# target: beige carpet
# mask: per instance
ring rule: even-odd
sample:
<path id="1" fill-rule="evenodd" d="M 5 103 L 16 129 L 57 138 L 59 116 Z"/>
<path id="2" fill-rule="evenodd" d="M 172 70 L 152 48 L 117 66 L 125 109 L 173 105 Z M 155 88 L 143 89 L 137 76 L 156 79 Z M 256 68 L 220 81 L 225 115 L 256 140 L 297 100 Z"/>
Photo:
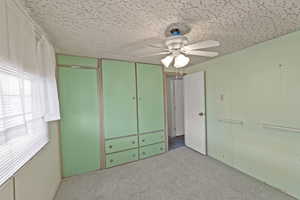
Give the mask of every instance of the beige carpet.
<path id="1" fill-rule="evenodd" d="M 208 157 L 205 157 L 185 147 L 181 147 L 159 156 L 125 165 L 65 179 L 62 184 L 55 200 L 292 200 L 295 199 L 259 181 Z"/>

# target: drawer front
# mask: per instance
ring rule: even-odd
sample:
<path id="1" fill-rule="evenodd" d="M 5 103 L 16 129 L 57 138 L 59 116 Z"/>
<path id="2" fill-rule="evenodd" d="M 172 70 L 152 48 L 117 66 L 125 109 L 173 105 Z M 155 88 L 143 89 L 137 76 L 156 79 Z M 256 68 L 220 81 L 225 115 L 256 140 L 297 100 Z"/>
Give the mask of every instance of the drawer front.
<path id="1" fill-rule="evenodd" d="M 106 156 L 106 168 L 108 168 L 119 165 L 129 162 L 135 161 L 138 160 L 138 149 L 132 149 L 134 150 L 123 151 L 125 152 L 114 153 L 107 155 Z"/>
<path id="2" fill-rule="evenodd" d="M 81 66 L 92 67 L 97 68 L 98 64 L 98 62 L 97 58 L 93 58 L 83 57 L 75 56 L 63 55 L 57 54 L 57 64 L 60 65 L 77 66 Z"/>
<path id="3" fill-rule="evenodd" d="M 141 135 L 139 137 L 139 142 L 140 146 L 150 145 L 151 144 L 158 143 L 164 141 L 164 133 L 163 131 L 161 132 Z"/>
<path id="4" fill-rule="evenodd" d="M 140 157 L 141 159 L 149 157 L 165 152 L 165 143 L 158 143 L 160 144 L 156 144 L 147 146 L 140 148 Z"/>
<path id="5" fill-rule="evenodd" d="M 105 141 L 105 152 L 107 153 L 111 153 L 128 149 L 137 148 L 138 146 L 138 138 L 137 136 L 133 136 L 131 137 L 126 137 L 117 139 L 113 139 Z"/>

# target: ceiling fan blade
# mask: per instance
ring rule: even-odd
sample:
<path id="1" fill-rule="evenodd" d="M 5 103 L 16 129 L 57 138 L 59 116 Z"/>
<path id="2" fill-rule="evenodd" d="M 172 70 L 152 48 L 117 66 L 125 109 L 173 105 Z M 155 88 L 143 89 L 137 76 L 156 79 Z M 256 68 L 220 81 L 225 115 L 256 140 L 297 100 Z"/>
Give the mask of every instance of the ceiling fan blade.
<path id="1" fill-rule="evenodd" d="M 164 46 L 163 46 L 152 44 L 147 44 L 144 46 L 156 49 L 165 50 L 169 50 Z"/>
<path id="2" fill-rule="evenodd" d="M 142 49 L 149 48 L 149 50 L 154 49 L 158 49 L 162 50 L 166 49 L 166 46 L 164 44 L 164 39 L 163 39 L 156 37 L 150 37 L 152 38 L 148 38 L 135 41 L 124 44 L 120 46 L 119 47 L 119 51 L 124 52 L 128 52 L 137 50 Z"/>
<path id="3" fill-rule="evenodd" d="M 220 46 L 220 42 L 212 40 L 205 40 L 207 41 L 202 41 L 198 42 L 188 45 L 184 46 L 183 49 L 186 50 L 191 50 L 202 49 L 207 48 Z"/>
<path id="4" fill-rule="evenodd" d="M 150 54 L 148 54 L 140 56 L 138 57 L 152 57 L 153 56 L 166 55 L 171 53 L 168 51 L 164 52 L 162 52 Z"/>
<path id="5" fill-rule="evenodd" d="M 219 55 L 219 53 L 217 52 L 203 51 L 195 50 L 192 50 L 188 51 L 183 52 L 188 55 L 193 55 L 207 57 L 215 57 Z"/>

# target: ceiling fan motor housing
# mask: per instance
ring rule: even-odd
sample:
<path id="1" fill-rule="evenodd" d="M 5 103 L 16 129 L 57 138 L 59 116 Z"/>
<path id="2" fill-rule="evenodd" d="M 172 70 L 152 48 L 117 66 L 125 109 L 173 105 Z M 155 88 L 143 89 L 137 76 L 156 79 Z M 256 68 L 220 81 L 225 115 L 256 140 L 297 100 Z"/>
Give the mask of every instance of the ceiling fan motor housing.
<path id="1" fill-rule="evenodd" d="M 165 34 L 167 37 L 165 44 L 171 52 L 173 52 L 180 51 L 184 45 L 188 44 L 188 39 L 184 35 L 190 32 L 191 29 L 187 24 L 183 23 L 171 23 L 167 28 L 165 32 Z"/>
<path id="2" fill-rule="evenodd" d="M 187 37 L 180 35 L 176 35 L 178 36 L 169 36 L 165 42 L 165 44 L 171 52 L 172 51 L 177 51 L 181 50 L 184 45 L 188 44 L 188 40 Z"/>
<path id="3" fill-rule="evenodd" d="M 174 23 L 170 24 L 167 28 L 165 32 L 166 37 L 182 35 L 184 35 L 190 32 L 191 30 L 191 29 L 187 24 L 183 23 Z"/>

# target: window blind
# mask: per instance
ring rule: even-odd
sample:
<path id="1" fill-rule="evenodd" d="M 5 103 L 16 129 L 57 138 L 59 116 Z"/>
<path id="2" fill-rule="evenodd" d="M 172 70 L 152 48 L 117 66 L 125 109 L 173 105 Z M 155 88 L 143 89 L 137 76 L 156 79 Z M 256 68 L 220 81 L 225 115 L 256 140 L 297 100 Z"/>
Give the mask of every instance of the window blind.
<path id="1" fill-rule="evenodd" d="M 12 176 L 48 142 L 48 121 L 59 119 L 59 113 L 58 98 L 55 77 L 55 55 L 53 47 L 43 35 L 37 37 L 32 23 L 19 8 L 14 0 L 0 0 L 0 21 L 1 25 L 0 34 L 0 134 L 0 185 Z"/>
<path id="2" fill-rule="evenodd" d="M 28 74 L 20 75 L 17 71 L 10 67 L 0 66 L 0 183 L 2 183 L 8 179 L 36 153 L 48 142 L 47 125 L 43 118 L 41 107 L 38 104 L 39 99 L 35 98 L 34 84 L 38 84 L 38 82 L 34 76 Z"/>

